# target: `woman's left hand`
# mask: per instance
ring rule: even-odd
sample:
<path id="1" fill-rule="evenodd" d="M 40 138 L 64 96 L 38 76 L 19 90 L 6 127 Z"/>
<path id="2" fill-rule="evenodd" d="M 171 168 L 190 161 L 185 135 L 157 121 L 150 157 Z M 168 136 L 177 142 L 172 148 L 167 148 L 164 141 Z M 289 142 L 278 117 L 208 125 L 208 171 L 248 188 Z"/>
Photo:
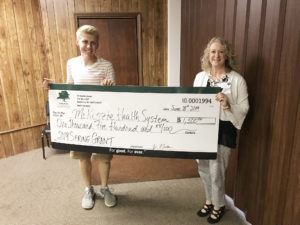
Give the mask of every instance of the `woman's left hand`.
<path id="1" fill-rule="evenodd" d="M 219 101 L 223 109 L 228 109 L 230 108 L 230 104 L 229 103 L 228 98 L 224 93 L 220 92 L 216 95 L 216 100 Z"/>

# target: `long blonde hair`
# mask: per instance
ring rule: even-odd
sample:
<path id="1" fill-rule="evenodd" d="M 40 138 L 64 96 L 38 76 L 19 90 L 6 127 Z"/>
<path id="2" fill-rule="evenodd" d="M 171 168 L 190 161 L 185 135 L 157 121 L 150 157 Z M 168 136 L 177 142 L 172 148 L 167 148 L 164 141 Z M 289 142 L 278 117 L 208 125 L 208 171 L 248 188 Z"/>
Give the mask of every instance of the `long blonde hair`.
<path id="1" fill-rule="evenodd" d="M 210 48 L 211 46 L 214 42 L 218 42 L 224 47 L 225 51 L 225 68 L 226 72 L 230 72 L 232 70 L 236 70 L 236 66 L 234 52 L 230 44 L 224 39 L 220 37 L 214 37 L 208 42 L 207 46 L 204 51 L 203 55 L 201 58 L 201 66 L 202 70 L 206 71 L 206 72 L 210 73 L 212 67 L 210 62 L 209 59 Z"/>

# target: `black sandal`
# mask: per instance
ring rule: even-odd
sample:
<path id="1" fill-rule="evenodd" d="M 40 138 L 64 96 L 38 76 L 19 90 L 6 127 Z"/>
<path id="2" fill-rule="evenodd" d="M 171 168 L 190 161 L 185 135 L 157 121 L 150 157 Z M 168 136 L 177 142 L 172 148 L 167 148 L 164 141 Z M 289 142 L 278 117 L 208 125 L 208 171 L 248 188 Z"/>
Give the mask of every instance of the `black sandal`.
<path id="1" fill-rule="evenodd" d="M 205 217 L 209 215 L 213 209 L 214 205 L 213 207 L 213 204 L 206 204 L 201 208 L 203 209 L 200 209 L 197 213 L 198 216 L 201 217 Z"/>
<path id="2" fill-rule="evenodd" d="M 207 219 L 207 221 L 211 224 L 213 224 L 219 222 L 225 213 L 225 206 L 222 207 L 218 210 L 213 209 L 211 214 L 210 215 Z M 214 217 L 211 216 L 213 215 Z"/>

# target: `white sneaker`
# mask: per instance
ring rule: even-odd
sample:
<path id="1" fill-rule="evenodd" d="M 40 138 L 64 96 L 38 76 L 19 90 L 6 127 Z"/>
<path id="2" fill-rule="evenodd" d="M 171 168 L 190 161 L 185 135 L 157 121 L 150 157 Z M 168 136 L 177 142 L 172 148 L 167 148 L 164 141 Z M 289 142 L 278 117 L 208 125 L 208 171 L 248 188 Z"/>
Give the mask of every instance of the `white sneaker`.
<path id="1" fill-rule="evenodd" d="M 90 187 L 86 187 L 84 191 L 85 192 L 83 197 L 82 200 L 82 208 L 87 209 L 92 209 L 94 205 L 95 201 L 94 202 L 95 195 L 93 187 L 92 186 Z"/>
<path id="2" fill-rule="evenodd" d="M 117 204 L 117 200 L 116 196 L 111 193 L 108 187 L 104 188 L 101 188 L 99 194 L 100 197 L 104 198 L 104 204 L 108 207 L 113 207 Z"/>

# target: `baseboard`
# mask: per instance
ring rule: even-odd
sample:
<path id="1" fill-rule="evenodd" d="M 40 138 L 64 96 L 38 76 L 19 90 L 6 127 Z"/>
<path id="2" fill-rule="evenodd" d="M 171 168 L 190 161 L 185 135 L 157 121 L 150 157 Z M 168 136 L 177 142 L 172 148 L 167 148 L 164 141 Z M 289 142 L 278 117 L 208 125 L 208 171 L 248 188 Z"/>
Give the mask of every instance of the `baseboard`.
<path id="1" fill-rule="evenodd" d="M 253 225 L 247 221 L 246 218 L 245 213 L 234 205 L 234 200 L 230 197 L 226 195 L 225 198 L 226 201 L 226 205 L 229 209 L 234 211 L 244 223 L 242 224 L 245 225 Z"/>

